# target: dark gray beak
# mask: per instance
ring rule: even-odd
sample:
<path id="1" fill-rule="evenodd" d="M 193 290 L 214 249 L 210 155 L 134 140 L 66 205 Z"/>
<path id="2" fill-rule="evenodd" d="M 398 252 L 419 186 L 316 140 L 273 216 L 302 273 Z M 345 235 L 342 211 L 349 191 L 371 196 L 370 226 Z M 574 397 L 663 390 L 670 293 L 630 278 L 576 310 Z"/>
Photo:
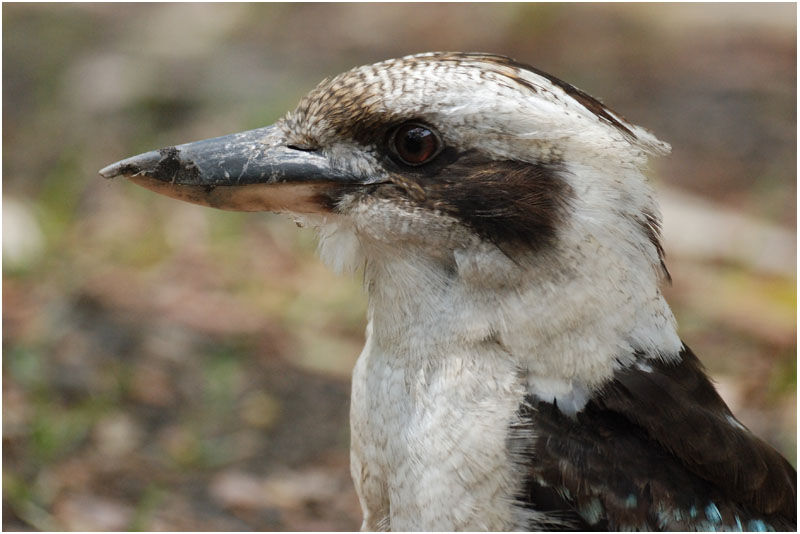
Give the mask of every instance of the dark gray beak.
<path id="1" fill-rule="evenodd" d="M 305 213 L 330 211 L 334 190 L 365 183 L 331 167 L 327 158 L 319 152 L 290 148 L 276 125 L 263 128 L 165 148 L 131 157 L 108 166 L 99 171 L 104 178 L 123 176 L 144 187 L 165 195 L 190 202 L 223 209 L 243 211 L 287 211 Z"/>

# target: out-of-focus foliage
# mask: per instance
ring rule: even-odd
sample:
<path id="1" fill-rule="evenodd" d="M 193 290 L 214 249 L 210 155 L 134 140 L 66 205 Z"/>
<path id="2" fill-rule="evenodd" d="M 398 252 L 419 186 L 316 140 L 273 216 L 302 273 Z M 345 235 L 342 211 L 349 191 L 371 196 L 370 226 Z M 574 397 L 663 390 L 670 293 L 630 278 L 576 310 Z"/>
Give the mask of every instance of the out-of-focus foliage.
<path id="1" fill-rule="evenodd" d="M 574 83 L 673 144 L 673 155 L 653 164 L 658 183 L 704 196 L 709 215 L 726 208 L 793 238 L 796 208 L 795 5 L 365 4 L 140 4 L 5 4 L 3 8 L 3 521 L 4 529 L 333 530 L 358 528 L 360 519 L 347 468 L 349 372 L 363 340 L 365 302 L 357 278 L 334 277 L 314 259 L 315 236 L 277 215 L 216 212 L 163 198 L 125 182 L 103 182 L 96 170 L 121 158 L 153 148 L 263 126 L 280 116 L 320 79 L 359 64 L 431 49 L 480 50 L 510 55 Z M 686 342 L 701 356 L 742 421 L 794 460 L 796 417 L 796 304 L 794 264 L 765 269 L 745 258 L 786 255 L 766 242 L 743 257 L 709 253 L 737 240 L 713 224 L 678 231 L 665 243 L 675 284 L 668 290 Z M 712 236 L 685 255 L 682 236 Z M 688 219 L 666 220 L 667 231 Z"/>

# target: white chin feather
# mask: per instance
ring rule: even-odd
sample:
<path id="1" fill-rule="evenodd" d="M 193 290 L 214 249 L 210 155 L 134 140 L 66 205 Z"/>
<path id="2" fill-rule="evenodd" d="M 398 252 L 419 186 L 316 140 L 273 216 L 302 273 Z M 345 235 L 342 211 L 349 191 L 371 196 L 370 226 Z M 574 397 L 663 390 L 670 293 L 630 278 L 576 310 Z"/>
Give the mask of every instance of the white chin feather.
<path id="1" fill-rule="evenodd" d="M 360 242 L 347 219 L 336 215 L 294 215 L 295 222 L 305 227 L 311 227 L 317 231 L 319 238 L 318 252 L 323 262 L 336 274 L 345 274 L 354 272 L 364 264 L 364 256 Z"/>

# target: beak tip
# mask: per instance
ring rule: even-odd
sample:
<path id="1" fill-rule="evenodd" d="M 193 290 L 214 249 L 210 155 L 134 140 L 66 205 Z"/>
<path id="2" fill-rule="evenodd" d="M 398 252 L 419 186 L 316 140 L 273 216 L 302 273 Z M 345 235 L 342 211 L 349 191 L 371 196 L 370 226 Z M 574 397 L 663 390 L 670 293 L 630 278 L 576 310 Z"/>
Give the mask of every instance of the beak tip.
<path id="1" fill-rule="evenodd" d="M 103 168 L 97 172 L 104 178 L 108 179 L 112 179 L 120 175 L 119 167 L 120 167 L 118 163 L 114 163 Z"/>
<path id="2" fill-rule="evenodd" d="M 98 171 L 101 176 L 107 179 L 112 179 L 119 176 L 129 177 L 154 171 L 161 159 L 161 155 L 159 151 L 151 151 L 116 162 L 103 168 Z"/>

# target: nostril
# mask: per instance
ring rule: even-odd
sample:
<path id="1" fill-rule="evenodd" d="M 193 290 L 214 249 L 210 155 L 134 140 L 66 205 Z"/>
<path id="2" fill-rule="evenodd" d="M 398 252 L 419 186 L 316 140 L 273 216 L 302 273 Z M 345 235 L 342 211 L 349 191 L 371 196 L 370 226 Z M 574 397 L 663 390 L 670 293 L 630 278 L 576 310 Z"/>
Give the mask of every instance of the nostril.
<path id="1" fill-rule="evenodd" d="M 287 148 L 300 151 L 309 152 L 313 152 L 318 150 L 318 148 L 313 146 L 305 145 L 301 145 L 291 144 L 286 146 L 288 147 Z"/>

